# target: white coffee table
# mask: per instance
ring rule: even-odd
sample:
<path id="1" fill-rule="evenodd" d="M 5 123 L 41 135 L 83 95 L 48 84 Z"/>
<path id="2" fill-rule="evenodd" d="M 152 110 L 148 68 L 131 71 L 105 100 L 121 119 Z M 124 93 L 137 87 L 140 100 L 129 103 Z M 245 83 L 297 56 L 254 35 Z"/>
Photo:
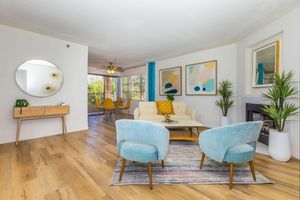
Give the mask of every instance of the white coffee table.
<path id="1" fill-rule="evenodd" d="M 175 131 L 174 132 L 172 131 L 170 136 L 170 140 L 184 140 L 197 141 L 199 134 L 204 130 L 209 128 L 206 127 L 201 123 L 197 121 L 193 120 L 176 120 L 176 123 L 169 123 L 163 122 L 159 120 L 149 120 L 149 121 L 162 125 L 170 130 L 170 129 Z M 185 130 L 188 129 L 189 131 L 187 135 L 187 131 L 183 131 L 181 130 Z M 196 134 L 194 134 L 193 129 L 196 129 Z M 175 132 L 176 130 L 176 134 Z"/>

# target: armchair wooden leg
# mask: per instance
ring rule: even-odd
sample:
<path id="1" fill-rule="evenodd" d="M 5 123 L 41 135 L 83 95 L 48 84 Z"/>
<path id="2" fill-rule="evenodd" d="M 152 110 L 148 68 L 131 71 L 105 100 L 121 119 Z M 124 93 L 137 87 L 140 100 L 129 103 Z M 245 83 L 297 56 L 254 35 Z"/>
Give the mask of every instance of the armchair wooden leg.
<path id="1" fill-rule="evenodd" d="M 150 186 L 149 184 L 151 191 L 153 189 L 152 180 L 152 164 L 150 161 L 148 164 L 148 172 L 149 180 Z"/>
<path id="2" fill-rule="evenodd" d="M 163 168 L 165 168 L 164 161 L 164 160 L 161 161 L 162 167 Z"/>
<path id="3" fill-rule="evenodd" d="M 124 170 L 125 169 L 126 159 L 123 159 L 122 162 L 121 171 L 120 172 L 119 181 L 121 181 Z"/>
<path id="4" fill-rule="evenodd" d="M 255 172 L 254 164 L 253 160 L 250 160 L 249 163 L 252 175 L 254 181 L 256 181 L 256 177 Z"/>
<path id="5" fill-rule="evenodd" d="M 229 188 L 232 189 L 232 185 L 233 175 L 234 167 L 233 163 L 230 163 L 229 166 Z"/>
<path id="6" fill-rule="evenodd" d="M 204 163 L 205 157 L 205 153 L 202 152 L 202 157 L 200 163 L 200 169 L 202 169 Z"/>

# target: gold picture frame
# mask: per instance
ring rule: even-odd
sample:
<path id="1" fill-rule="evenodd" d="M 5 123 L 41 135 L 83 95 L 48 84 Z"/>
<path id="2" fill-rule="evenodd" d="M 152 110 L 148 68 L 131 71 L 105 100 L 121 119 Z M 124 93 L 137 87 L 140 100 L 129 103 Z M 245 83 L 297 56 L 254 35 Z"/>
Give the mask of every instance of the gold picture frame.
<path id="1" fill-rule="evenodd" d="M 177 67 L 167 68 L 159 70 L 159 92 L 160 96 L 166 96 L 167 94 L 171 94 L 175 96 L 181 96 L 182 94 L 182 67 L 180 66 Z"/>
<path id="2" fill-rule="evenodd" d="M 186 81 L 185 87 L 186 95 L 189 96 L 199 96 L 204 95 L 204 96 L 208 95 L 213 96 L 217 95 L 217 70 L 218 64 L 217 60 L 212 60 L 208 61 L 186 65 L 185 76 L 185 83 Z"/>

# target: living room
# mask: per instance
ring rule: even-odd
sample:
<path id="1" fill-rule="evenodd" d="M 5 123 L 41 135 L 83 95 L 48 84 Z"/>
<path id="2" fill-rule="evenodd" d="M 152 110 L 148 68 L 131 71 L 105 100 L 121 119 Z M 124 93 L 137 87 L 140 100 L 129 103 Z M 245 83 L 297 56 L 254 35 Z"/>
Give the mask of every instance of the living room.
<path id="1" fill-rule="evenodd" d="M 299 199 L 299 170 L 300 148 L 299 128 L 300 32 L 300 2 L 296 0 L 212 1 L 126 1 L 94 1 L 88 2 L 52 1 L 42 3 L 38 1 L 22 2 L 14 1 L 0 1 L 0 62 L 2 71 L 0 75 L 1 104 L 0 127 L 0 199 L 207 199 Z M 50 72 L 51 84 L 44 82 L 48 78 L 43 78 L 41 88 L 33 92 L 29 90 L 30 80 L 42 79 L 38 77 L 24 79 L 24 69 L 31 65 L 46 65 L 56 71 Z M 290 112 L 287 118 L 281 115 L 279 124 L 276 115 L 282 107 L 271 111 L 269 94 L 280 90 L 279 83 L 286 78 L 290 96 L 285 93 L 285 112 Z M 88 76 L 95 76 L 97 92 L 88 91 Z M 233 105 L 221 106 L 219 100 L 231 101 Z M 106 108 L 105 102 L 109 98 L 114 108 Z M 272 66 L 268 63 L 263 59 L 272 59 Z M 129 108 L 125 106 L 130 98 Z M 97 96 L 100 103 L 96 106 Z"/>

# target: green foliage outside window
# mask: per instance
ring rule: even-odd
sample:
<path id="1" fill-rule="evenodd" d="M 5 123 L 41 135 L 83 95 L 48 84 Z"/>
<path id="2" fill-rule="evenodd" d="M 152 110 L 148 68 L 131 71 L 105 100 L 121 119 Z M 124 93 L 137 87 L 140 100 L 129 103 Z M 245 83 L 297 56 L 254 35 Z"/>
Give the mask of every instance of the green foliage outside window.
<path id="1" fill-rule="evenodd" d="M 103 99 L 103 95 L 104 89 L 103 91 L 104 85 L 104 81 L 102 76 L 90 75 L 88 75 L 88 104 L 93 105 L 95 105 L 95 98 L 97 95 L 100 99 L 101 100 Z"/>
<path id="2" fill-rule="evenodd" d="M 132 98 L 134 100 L 144 100 L 144 96 L 145 90 L 144 92 L 145 84 L 145 75 L 133 75 L 135 76 L 123 77 L 122 78 L 122 97 L 126 99 L 128 98 Z"/>
<path id="3" fill-rule="evenodd" d="M 107 96 L 114 98 L 112 99 L 116 98 L 117 88 L 117 77 L 112 77 L 97 75 L 88 75 L 88 104 L 91 105 L 95 105 L 95 98 L 97 95 L 101 102 L 103 101 L 105 96 Z M 111 85 L 110 91 L 105 90 L 105 81 L 106 79 L 106 83 L 112 84 Z M 104 90 L 106 94 L 107 95 L 104 95 Z"/>

